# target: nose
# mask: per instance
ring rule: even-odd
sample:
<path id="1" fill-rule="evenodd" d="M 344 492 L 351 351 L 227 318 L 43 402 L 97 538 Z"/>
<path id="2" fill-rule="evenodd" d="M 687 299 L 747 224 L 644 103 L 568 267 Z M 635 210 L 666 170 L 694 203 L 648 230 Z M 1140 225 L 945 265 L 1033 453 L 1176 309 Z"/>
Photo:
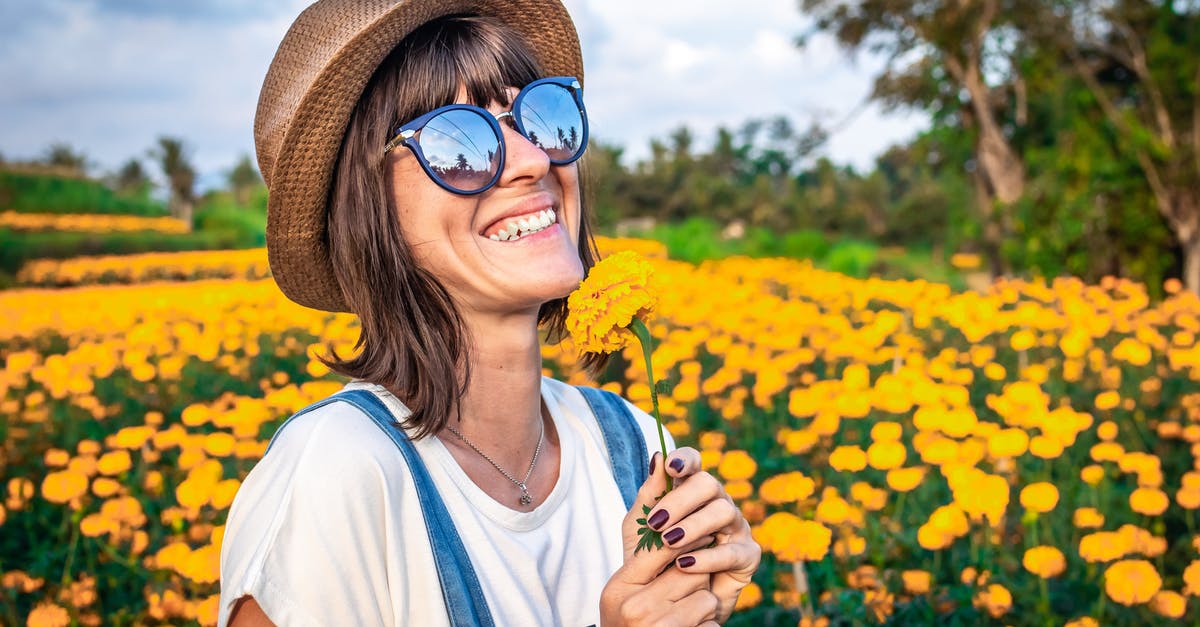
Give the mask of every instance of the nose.
<path id="1" fill-rule="evenodd" d="M 534 183 L 538 182 L 548 174 L 550 166 L 549 155 L 502 120 L 501 126 L 505 143 L 505 162 L 498 184 L 506 186 Z"/>

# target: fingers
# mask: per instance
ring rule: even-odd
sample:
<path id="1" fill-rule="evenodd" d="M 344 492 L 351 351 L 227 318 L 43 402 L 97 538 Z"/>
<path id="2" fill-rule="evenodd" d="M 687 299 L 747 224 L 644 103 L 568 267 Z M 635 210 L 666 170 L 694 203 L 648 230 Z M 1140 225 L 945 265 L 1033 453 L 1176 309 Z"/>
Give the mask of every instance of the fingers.
<path id="1" fill-rule="evenodd" d="M 667 457 L 667 472 L 673 477 L 677 479 L 681 482 L 691 475 L 701 470 L 701 457 L 699 451 L 690 447 L 682 447 L 671 452 Z"/>
<path id="2" fill-rule="evenodd" d="M 719 606 L 719 600 L 710 590 L 701 589 L 678 601 L 675 605 L 672 617 L 677 619 L 679 625 L 698 625 L 715 619 Z"/>
<path id="3" fill-rule="evenodd" d="M 676 566 L 685 572 L 694 573 L 714 573 L 725 572 L 744 575 L 743 585 L 748 582 L 761 559 L 761 549 L 755 542 L 731 542 L 700 550 L 686 551 L 676 559 Z"/>
<path id="4" fill-rule="evenodd" d="M 620 613 L 626 624 L 661 624 L 663 618 L 684 620 L 678 624 L 695 625 L 705 620 L 706 614 L 701 613 L 692 618 L 684 615 L 683 609 L 692 612 L 698 612 L 706 609 L 693 598 L 699 592 L 707 592 L 710 580 L 708 574 L 691 574 L 672 569 L 657 577 L 648 584 L 642 585 L 620 605 Z M 687 605 L 681 607 L 679 604 L 686 601 Z"/>
<path id="5" fill-rule="evenodd" d="M 732 506 L 732 501 L 726 497 L 722 486 L 716 479 L 706 472 L 701 472 L 690 476 L 686 483 L 682 482 L 653 506 L 646 518 L 648 526 L 656 530 L 666 530 L 704 506 L 711 501 L 719 499 L 724 500 Z M 709 529 L 701 532 L 708 533 L 715 530 Z"/>
<path id="6" fill-rule="evenodd" d="M 665 528 L 663 535 L 663 540 L 672 547 L 682 546 L 682 540 L 712 533 L 732 525 L 737 521 L 740 513 L 732 503 L 723 499 L 715 499 L 710 501 L 700 509 L 687 516 L 677 525 Z"/>

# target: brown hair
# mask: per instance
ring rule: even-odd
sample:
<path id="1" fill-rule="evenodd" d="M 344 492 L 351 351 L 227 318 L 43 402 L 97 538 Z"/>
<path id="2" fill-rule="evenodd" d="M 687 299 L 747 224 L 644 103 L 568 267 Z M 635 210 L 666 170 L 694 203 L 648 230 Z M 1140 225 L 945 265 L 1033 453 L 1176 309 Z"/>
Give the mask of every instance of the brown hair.
<path id="1" fill-rule="evenodd" d="M 380 384 L 405 403 L 412 412 L 404 423 L 417 439 L 442 430 L 469 380 L 469 343 L 462 320 L 446 289 L 428 272 L 417 265 L 412 249 L 403 239 L 396 211 L 387 192 L 383 147 L 400 124 L 430 110 L 452 103 L 463 85 L 471 102 L 508 104 L 507 86 L 520 87 L 544 76 L 539 65 L 520 35 L 492 18 L 453 15 L 424 24 L 400 42 L 375 71 L 353 111 L 335 166 L 327 223 L 330 253 L 335 275 L 349 308 L 360 318 L 359 356 L 341 359 L 331 345 L 326 347 L 331 357 L 317 357 L 334 372 Z M 543 303 L 538 318 L 550 341 L 556 342 L 565 334 L 566 298 Z M 597 258 L 586 206 L 582 206 L 578 250 L 586 272 Z"/>

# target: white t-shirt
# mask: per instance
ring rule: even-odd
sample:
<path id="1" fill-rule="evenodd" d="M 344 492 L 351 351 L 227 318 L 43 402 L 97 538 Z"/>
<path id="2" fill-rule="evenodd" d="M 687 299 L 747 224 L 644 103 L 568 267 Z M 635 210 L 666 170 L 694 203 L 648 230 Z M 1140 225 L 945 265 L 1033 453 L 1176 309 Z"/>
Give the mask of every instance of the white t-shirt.
<path id="1" fill-rule="evenodd" d="M 221 593 L 218 625 L 225 626 L 236 600 L 251 594 L 269 617 L 278 625 L 449 625 L 416 489 L 400 451 L 367 415 L 346 402 L 325 404 L 293 420 L 246 478 L 229 512 L 221 554 Z M 558 481 L 547 499 L 532 511 L 520 512 L 494 500 L 471 481 L 439 439 L 430 437 L 413 442 L 460 533 L 497 626 L 564 625 L 578 627 L 599 623 L 599 596 L 610 575 L 623 563 L 621 523 L 626 511 L 615 481 L 601 430 L 583 396 L 574 387 L 544 376 L 540 391 L 559 435 L 561 459 Z M 381 386 L 355 380 L 344 389 L 366 388 L 381 398 L 398 420 L 409 414 L 407 408 Z M 657 430 L 652 416 L 629 404 L 640 425 L 651 456 L 657 449 Z"/>

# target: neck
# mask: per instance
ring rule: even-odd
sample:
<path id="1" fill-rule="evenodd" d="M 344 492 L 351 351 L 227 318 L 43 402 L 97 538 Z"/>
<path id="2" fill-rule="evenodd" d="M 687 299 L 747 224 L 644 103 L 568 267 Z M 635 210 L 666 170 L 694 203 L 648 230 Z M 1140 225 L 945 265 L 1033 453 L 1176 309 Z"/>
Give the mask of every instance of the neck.
<path id="1" fill-rule="evenodd" d="M 470 364 L 470 378 L 465 392 L 451 415 L 450 424 L 475 445 L 489 454 L 500 465 L 514 474 L 524 473 L 543 429 L 541 394 L 541 354 L 535 314 L 532 320 L 528 315 L 491 318 L 481 321 L 476 317 L 466 316 L 467 332 L 471 341 Z"/>

